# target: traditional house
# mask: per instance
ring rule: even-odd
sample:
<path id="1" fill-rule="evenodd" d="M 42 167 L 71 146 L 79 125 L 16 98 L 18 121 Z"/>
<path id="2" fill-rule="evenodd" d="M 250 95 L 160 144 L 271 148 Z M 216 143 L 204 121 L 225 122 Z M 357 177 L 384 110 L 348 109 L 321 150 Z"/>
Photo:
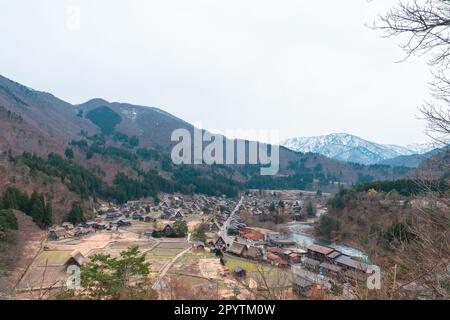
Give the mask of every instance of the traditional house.
<path id="1" fill-rule="evenodd" d="M 340 255 L 339 257 L 335 259 L 336 265 L 341 266 L 344 271 L 353 271 L 362 274 L 366 274 L 368 267 L 369 266 L 365 263 L 355 260 L 348 256 L 344 255 Z"/>
<path id="2" fill-rule="evenodd" d="M 217 234 L 214 238 L 209 240 L 208 243 L 209 245 L 214 247 L 217 248 L 222 249 L 227 246 L 226 245 L 226 244 L 222 237 L 218 235 Z"/>
<path id="3" fill-rule="evenodd" d="M 171 225 L 167 224 L 162 230 L 162 232 L 163 232 L 165 236 L 169 237 L 174 236 L 176 235 L 176 231 L 175 230 Z"/>
<path id="4" fill-rule="evenodd" d="M 267 261 L 276 266 L 281 267 L 287 267 L 288 265 L 288 261 L 277 255 L 271 252 L 267 252 Z"/>
<path id="5" fill-rule="evenodd" d="M 302 263 L 306 269 L 307 269 L 314 272 L 318 272 L 319 270 L 319 266 L 321 263 L 320 261 L 313 259 L 312 259 L 308 257 L 304 257 L 302 260 Z"/>
<path id="6" fill-rule="evenodd" d="M 312 259 L 317 260 L 322 262 L 329 261 L 329 259 L 328 255 L 332 254 L 335 250 L 335 249 L 315 244 L 312 244 L 307 247 L 307 257 Z"/>
<path id="7" fill-rule="evenodd" d="M 250 259 L 257 260 L 261 260 L 265 257 L 264 256 L 262 249 L 255 246 L 249 246 L 246 252 L 244 252 L 244 257 Z"/>
<path id="8" fill-rule="evenodd" d="M 220 226 L 216 223 L 218 222 L 212 221 L 214 222 L 211 222 L 209 226 L 209 230 L 213 232 L 216 232 L 220 230 Z"/>
<path id="9" fill-rule="evenodd" d="M 54 228 L 56 229 L 51 229 L 49 232 L 48 239 L 51 240 L 58 240 L 63 239 L 67 236 L 67 232 L 66 229 L 62 228 Z"/>
<path id="10" fill-rule="evenodd" d="M 319 266 L 319 270 L 320 274 L 325 275 L 329 277 L 334 277 L 332 278 L 340 279 L 342 275 L 342 267 L 341 267 L 337 265 L 326 262 L 322 262 Z"/>
<path id="11" fill-rule="evenodd" d="M 254 241 L 261 241 L 264 239 L 264 235 L 260 232 L 252 229 L 246 228 L 242 228 L 239 232 L 240 237 L 241 237 L 247 240 Z"/>
<path id="12" fill-rule="evenodd" d="M 307 279 L 296 274 L 292 274 L 292 288 L 295 293 L 301 296 L 305 297 L 309 297 L 310 295 L 310 290 L 314 287 L 314 283 Z"/>
<path id="13" fill-rule="evenodd" d="M 205 243 L 202 241 L 195 241 L 193 245 L 193 248 L 196 250 L 201 251 L 199 250 L 204 250 L 205 247 Z"/>
<path id="14" fill-rule="evenodd" d="M 294 252 L 289 252 L 288 254 L 288 258 L 289 264 L 297 264 L 301 262 L 301 259 L 302 255 L 298 253 Z"/>
<path id="15" fill-rule="evenodd" d="M 243 256 L 243 255 L 247 250 L 247 246 L 244 244 L 239 243 L 234 241 L 230 248 L 227 249 L 227 252 L 231 253 L 238 256 Z"/>
<path id="16" fill-rule="evenodd" d="M 182 213 L 180 212 L 182 211 L 177 211 L 174 216 L 176 219 L 182 219 L 184 217 Z"/>
<path id="17" fill-rule="evenodd" d="M 70 266 L 74 265 L 80 267 L 87 263 L 87 259 L 78 251 L 74 251 L 67 260 L 64 264 L 65 269 L 67 270 Z"/>
<path id="18" fill-rule="evenodd" d="M 342 254 L 342 253 L 338 251 L 335 251 L 331 252 L 331 253 L 326 256 L 333 261 L 334 260 Z"/>
<path id="19" fill-rule="evenodd" d="M 246 274 L 246 270 L 240 267 L 241 266 L 236 266 L 235 268 L 234 266 L 233 273 L 234 275 L 239 278 L 244 277 Z"/>
<path id="20" fill-rule="evenodd" d="M 170 218 L 170 214 L 163 213 L 160 215 L 160 219 L 163 220 L 169 220 Z"/>

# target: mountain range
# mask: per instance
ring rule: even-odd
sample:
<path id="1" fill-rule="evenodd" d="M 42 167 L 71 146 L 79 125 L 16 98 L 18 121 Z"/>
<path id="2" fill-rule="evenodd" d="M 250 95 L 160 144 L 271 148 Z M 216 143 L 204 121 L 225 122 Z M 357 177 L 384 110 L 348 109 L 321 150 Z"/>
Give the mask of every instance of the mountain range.
<path id="1" fill-rule="evenodd" d="M 321 190 L 332 192 L 357 183 L 378 180 L 387 180 L 415 176 L 417 172 L 409 168 L 377 165 L 373 166 L 339 161 L 314 150 L 318 153 L 305 153 L 292 150 L 285 147 L 280 148 L 280 170 L 277 176 L 261 176 L 259 165 L 224 165 L 174 165 L 169 154 L 175 142 L 170 140 L 173 130 L 183 128 L 193 133 L 194 128 L 191 124 L 170 114 L 159 108 L 111 102 L 98 98 L 76 105 L 64 101 L 47 92 L 41 92 L 0 76 L 0 194 L 11 186 L 30 193 L 37 188 L 52 204 L 56 222 L 62 219 L 74 202 L 81 201 L 85 209 L 92 208 L 92 202 L 97 198 L 119 202 L 151 196 L 156 197 L 159 191 L 235 196 L 244 188 L 299 189 Z M 384 151 L 393 157 L 399 154 L 384 146 Z M 378 150 L 366 148 L 369 157 Z M 244 141 L 247 151 L 250 143 Z"/>
<path id="2" fill-rule="evenodd" d="M 300 137 L 287 139 L 281 142 L 282 145 L 292 150 L 306 153 L 308 152 L 320 154 L 336 160 L 357 163 L 366 165 L 377 164 L 383 164 L 412 167 L 417 167 L 421 161 L 433 155 L 431 151 L 437 149 L 436 145 L 432 143 L 424 144 L 413 144 L 405 146 L 381 144 L 375 143 L 347 133 L 334 133 L 328 135 L 309 137 Z"/>

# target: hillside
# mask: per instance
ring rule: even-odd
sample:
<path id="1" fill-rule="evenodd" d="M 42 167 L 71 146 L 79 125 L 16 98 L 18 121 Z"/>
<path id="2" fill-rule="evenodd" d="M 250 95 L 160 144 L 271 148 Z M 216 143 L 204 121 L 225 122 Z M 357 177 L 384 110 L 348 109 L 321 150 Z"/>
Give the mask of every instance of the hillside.
<path id="1" fill-rule="evenodd" d="M 381 164 L 393 166 L 402 166 L 412 168 L 418 168 L 425 160 L 429 159 L 438 154 L 441 150 L 439 149 L 434 149 L 430 151 L 422 154 L 420 154 L 404 155 L 389 159 L 381 161 L 378 163 Z"/>
<path id="2" fill-rule="evenodd" d="M 296 152 L 283 147 L 280 148 L 280 171 L 277 177 L 260 177 L 258 165 L 216 165 L 174 166 L 170 158 L 171 147 L 175 144 L 169 139 L 174 129 L 183 128 L 193 132 L 194 126 L 158 108 L 132 105 L 123 103 L 111 103 L 101 99 L 94 99 L 79 105 L 72 105 L 57 98 L 50 94 L 34 90 L 0 76 L 0 182 L 0 192 L 11 186 L 17 186 L 30 194 L 36 188 L 42 191 L 54 207 L 55 221 L 61 221 L 74 201 L 81 200 L 87 210 L 91 207 L 93 198 L 98 197 L 119 202 L 147 196 L 156 196 L 158 191 L 199 192 L 209 194 L 224 194 L 234 196 L 246 186 L 266 188 L 292 188 L 321 189 L 331 191 L 360 182 L 389 179 L 402 176 L 411 171 L 406 168 L 391 168 L 387 166 L 366 166 L 342 162 L 317 154 Z"/>
<path id="3" fill-rule="evenodd" d="M 450 295 L 450 287 L 445 275 L 450 252 L 448 228 L 449 222 L 449 181 L 421 182 L 414 180 L 403 180 L 391 182 L 361 185 L 349 190 L 342 191 L 329 202 L 330 209 L 328 215 L 322 216 L 316 228 L 317 236 L 348 244 L 358 248 L 369 254 L 371 262 L 382 267 L 383 280 L 386 286 L 395 277 L 399 286 L 395 293 L 396 297 L 413 298 L 435 298 Z M 385 298 L 385 292 L 372 292 L 379 298 Z"/>
<path id="4" fill-rule="evenodd" d="M 8 239 L 3 241 L 0 238 L 0 298 L 11 296 L 16 285 L 25 271 L 25 266 L 29 265 L 41 248 L 41 241 L 46 237 L 46 232 L 42 230 L 34 223 L 30 217 L 19 211 L 15 211 L 15 216 L 17 217 L 18 229 L 10 231 L 8 235 Z"/>

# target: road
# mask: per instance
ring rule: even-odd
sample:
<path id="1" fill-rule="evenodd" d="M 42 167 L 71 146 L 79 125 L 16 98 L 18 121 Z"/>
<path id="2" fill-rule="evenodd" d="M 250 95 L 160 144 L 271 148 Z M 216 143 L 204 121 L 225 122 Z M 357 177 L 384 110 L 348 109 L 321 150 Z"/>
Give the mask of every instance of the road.
<path id="1" fill-rule="evenodd" d="M 239 209 L 242 204 L 244 197 L 245 196 L 242 196 L 238 203 L 228 218 L 224 223 L 218 233 L 219 237 L 220 235 L 227 245 L 231 246 L 234 241 L 234 237 L 230 236 L 227 234 L 227 230 L 230 224 L 232 219 Z"/>

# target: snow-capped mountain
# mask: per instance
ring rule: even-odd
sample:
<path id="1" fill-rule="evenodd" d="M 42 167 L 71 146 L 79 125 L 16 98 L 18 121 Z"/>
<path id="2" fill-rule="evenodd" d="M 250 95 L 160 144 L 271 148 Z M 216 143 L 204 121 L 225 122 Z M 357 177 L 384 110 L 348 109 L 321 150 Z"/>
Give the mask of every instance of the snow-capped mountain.
<path id="1" fill-rule="evenodd" d="M 364 164 L 375 164 L 385 160 L 401 156 L 425 153 L 437 148 L 431 144 L 421 144 L 410 145 L 406 147 L 395 145 L 385 145 L 365 140 L 356 136 L 344 133 L 335 133 L 330 135 L 311 137 L 301 137 L 288 139 L 281 142 L 282 145 L 295 151 L 317 153 L 327 156 L 327 157 L 343 161 Z"/>

